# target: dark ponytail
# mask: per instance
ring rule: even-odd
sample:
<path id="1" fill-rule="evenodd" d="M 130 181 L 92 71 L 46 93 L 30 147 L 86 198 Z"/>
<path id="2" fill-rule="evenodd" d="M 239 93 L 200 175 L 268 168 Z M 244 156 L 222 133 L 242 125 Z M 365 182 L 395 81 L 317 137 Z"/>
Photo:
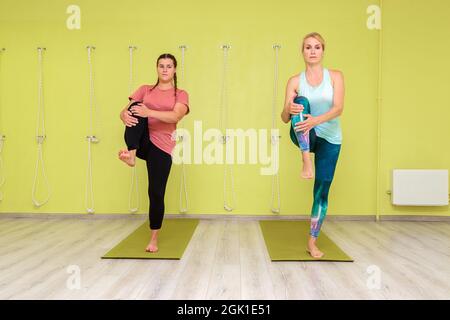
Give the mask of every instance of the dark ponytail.
<path id="1" fill-rule="evenodd" d="M 175 93 L 175 98 L 177 95 L 177 75 L 175 71 L 174 77 L 174 81 Z"/>

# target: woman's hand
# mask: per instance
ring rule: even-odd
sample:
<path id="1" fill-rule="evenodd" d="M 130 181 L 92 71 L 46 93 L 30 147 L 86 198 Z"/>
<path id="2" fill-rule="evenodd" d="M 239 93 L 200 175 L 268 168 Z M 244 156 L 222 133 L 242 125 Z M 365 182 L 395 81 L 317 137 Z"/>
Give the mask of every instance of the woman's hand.
<path id="1" fill-rule="evenodd" d="M 132 114 L 129 110 L 125 109 L 120 113 L 120 118 L 127 127 L 137 126 L 135 125 L 138 123 L 138 119 L 132 116 Z"/>
<path id="2" fill-rule="evenodd" d="M 295 131 L 299 132 L 300 131 L 304 132 L 305 135 L 308 134 L 311 129 L 319 124 L 317 117 L 313 117 L 313 116 L 309 114 L 304 114 L 306 115 L 302 115 L 306 118 L 306 120 L 302 122 L 298 122 L 295 126 Z"/>
<path id="3" fill-rule="evenodd" d="M 304 106 L 300 104 L 296 104 L 293 102 L 290 103 L 289 113 L 292 115 L 301 113 L 304 109 Z"/>
<path id="4" fill-rule="evenodd" d="M 146 118 L 150 116 L 150 109 L 145 106 L 144 104 L 140 103 L 134 106 L 130 109 L 133 115 L 141 117 Z"/>

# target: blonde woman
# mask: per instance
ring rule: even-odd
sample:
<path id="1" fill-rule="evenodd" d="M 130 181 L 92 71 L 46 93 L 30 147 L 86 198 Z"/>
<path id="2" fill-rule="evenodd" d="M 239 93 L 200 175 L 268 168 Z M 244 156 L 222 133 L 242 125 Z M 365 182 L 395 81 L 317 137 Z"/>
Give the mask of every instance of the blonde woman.
<path id="1" fill-rule="evenodd" d="M 286 90 L 285 103 L 281 118 L 286 123 L 290 122 L 292 116 L 302 113 L 305 109 L 303 105 L 295 103 L 300 97 L 305 98 L 309 105 L 310 114 L 302 114 L 305 120 L 292 124 L 300 140 L 298 144 L 302 152 L 303 163 L 302 178 L 311 179 L 315 176 L 311 217 L 311 224 L 310 233 L 306 249 L 313 258 L 320 259 L 325 254 L 317 247 L 316 242 L 327 212 L 329 191 L 334 175 L 342 143 L 342 135 L 339 117 L 343 113 L 344 99 L 344 83 L 343 74 L 337 70 L 330 70 L 323 67 L 322 63 L 325 47 L 325 41 L 319 33 L 310 33 L 303 38 L 301 50 L 305 64 L 305 70 L 299 74 L 292 76 L 288 81 Z M 315 175 L 313 173 L 313 169 L 309 152 L 315 153 L 314 163 L 315 169 Z"/>

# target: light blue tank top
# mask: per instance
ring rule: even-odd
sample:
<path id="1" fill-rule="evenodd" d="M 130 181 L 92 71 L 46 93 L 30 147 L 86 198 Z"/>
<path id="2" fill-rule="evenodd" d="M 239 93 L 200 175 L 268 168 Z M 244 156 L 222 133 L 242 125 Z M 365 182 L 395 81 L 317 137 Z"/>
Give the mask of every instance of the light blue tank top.
<path id="1" fill-rule="evenodd" d="M 309 84 L 306 78 L 305 71 L 300 74 L 298 94 L 304 96 L 310 101 L 311 115 L 315 117 L 323 114 L 329 111 L 333 104 L 333 94 L 334 92 L 329 71 L 324 68 L 323 71 L 323 79 L 321 84 L 314 87 Z M 314 128 L 317 136 L 322 138 L 333 144 L 342 144 L 342 135 L 339 117 L 320 124 Z"/>

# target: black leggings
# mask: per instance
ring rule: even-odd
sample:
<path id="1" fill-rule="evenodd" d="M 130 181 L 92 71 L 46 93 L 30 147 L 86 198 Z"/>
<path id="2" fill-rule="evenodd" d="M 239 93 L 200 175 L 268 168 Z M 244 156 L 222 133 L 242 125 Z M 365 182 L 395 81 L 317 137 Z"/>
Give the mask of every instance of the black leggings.
<path id="1" fill-rule="evenodd" d="M 136 116 L 133 116 L 139 120 L 135 127 L 126 127 L 124 137 L 128 150 L 132 150 L 136 149 L 136 156 L 141 159 L 146 161 L 148 176 L 149 215 L 150 227 L 151 230 L 157 230 L 161 228 L 165 210 L 164 199 L 166 186 L 172 163 L 172 159 L 170 155 L 156 147 L 149 139 L 148 123 L 148 119 Z M 134 103 L 127 109 L 130 110 Z"/>

